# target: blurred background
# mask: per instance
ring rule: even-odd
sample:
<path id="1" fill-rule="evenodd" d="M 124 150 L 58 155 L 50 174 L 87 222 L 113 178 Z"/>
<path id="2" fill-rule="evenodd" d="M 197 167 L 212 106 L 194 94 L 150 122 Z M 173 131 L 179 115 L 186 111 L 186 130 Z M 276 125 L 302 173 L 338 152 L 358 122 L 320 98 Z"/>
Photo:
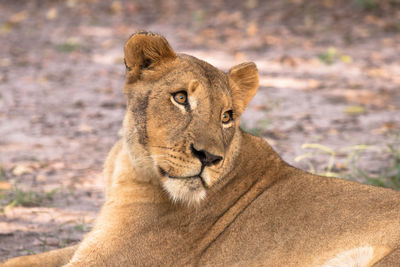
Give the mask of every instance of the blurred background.
<path id="1" fill-rule="evenodd" d="M 0 0 L 0 260 L 11 256 L 32 254 L 76 243 L 88 231 L 103 200 L 101 169 L 106 154 L 118 137 L 126 104 L 121 90 L 124 80 L 123 45 L 132 33 L 141 29 L 150 30 L 164 35 L 176 51 L 190 54 L 205 60 L 226 71 L 233 65 L 246 61 L 255 61 L 260 71 L 260 90 L 242 118 L 242 128 L 266 139 L 283 158 L 292 165 L 326 176 L 337 176 L 379 186 L 400 189 L 400 0 L 283 0 L 279 1 L 243 0 L 186 1 L 156 0 L 119 1 L 81 0 L 52 1 L 48 0 L 12 1 Z"/>

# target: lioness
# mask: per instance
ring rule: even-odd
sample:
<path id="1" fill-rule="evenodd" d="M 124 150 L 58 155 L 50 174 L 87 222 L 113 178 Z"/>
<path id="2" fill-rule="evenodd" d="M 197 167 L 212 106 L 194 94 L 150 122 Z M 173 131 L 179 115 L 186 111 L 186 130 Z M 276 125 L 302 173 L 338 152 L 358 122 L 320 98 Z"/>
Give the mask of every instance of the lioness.
<path id="1" fill-rule="evenodd" d="M 205 265 L 212 266 L 373 266 L 400 266 L 400 192 L 338 179 L 316 176 L 285 164 L 264 139 L 243 132 L 239 127 L 239 117 L 258 89 L 258 73 L 254 63 L 245 63 L 232 67 L 227 74 L 196 58 L 174 52 L 164 37 L 148 32 L 138 32 L 127 41 L 124 49 L 127 72 L 124 89 L 127 99 L 127 109 L 123 124 L 123 137 L 112 149 L 105 163 L 106 199 L 92 231 L 88 233 L 79 245 L 32 256 L 21 257 L 6 261 L 3 266 L 147 266 Z"/>

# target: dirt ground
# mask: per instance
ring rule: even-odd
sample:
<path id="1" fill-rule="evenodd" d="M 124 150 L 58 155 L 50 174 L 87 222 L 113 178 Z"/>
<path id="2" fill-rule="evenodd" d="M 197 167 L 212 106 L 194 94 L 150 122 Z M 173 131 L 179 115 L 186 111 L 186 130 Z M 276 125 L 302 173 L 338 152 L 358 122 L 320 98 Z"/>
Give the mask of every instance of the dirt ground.
<path id="1" fill-rule="evenodd" d="M 117 139 L 126 104 L 121 89 L 124 81 L 123 44 L 132 33 L 142 28 L 164 34 L 176 51 L 188 53 L 203 59 L 224 70 L 243 61 L 255 61 L 260 71 L 260 90 L 242 118 L 242 127 L 267 139 L 288 163 L 307 170 L 314 168 L 317 173 L 334 174 L 364 182 L 397 186 L 386 179 L 400 174 L 400 2 L 396 0 L 307 1 L 303 0 L 261 1 L 254 0 L 240 1 L 175 1 L 169 0 L 109 1 L 87 0 L 47 1 L 0 0 L 0 260 L 13 256 L 30 254 L 77 243 L 90 228 L 103 199 L 102 163 L 108 151 Z"/>

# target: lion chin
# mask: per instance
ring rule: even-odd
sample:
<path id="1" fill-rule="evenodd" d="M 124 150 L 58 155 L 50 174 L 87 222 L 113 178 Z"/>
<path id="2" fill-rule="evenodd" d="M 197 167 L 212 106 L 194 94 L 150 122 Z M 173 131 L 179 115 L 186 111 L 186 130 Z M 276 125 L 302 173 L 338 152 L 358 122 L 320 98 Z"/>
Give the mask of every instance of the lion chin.
<path id="1" fill-rule="evenodd" d="M 169 178 L 165 177 L 162 181 L 162 185 L 163 189 L 167 192 L 171 199 L 175 202 L 185 203 L 189 205 L 196 205 L 206 198 L 206 191 L 204 187 L 202 182 L 202 178 L 197 176 L 198 177 L 185 178 L 181 179 L 173 178 Z"/>
<path id="2" fill-rule="evenodd" d="M 166 191 L 170 198 L 174 203 L 185 203 L 190 206 L 194 205 L 198 205 L 206 196 L 206 192 L 205 188 L 207 187 L 205 182 L 203 178 L 199 175 L 190 176 L 182 177 L 174 177 L 169 175 L 166 171 L 159 167 L 159 171 L 162 176 L 161 182 L 162 188 Z"/>

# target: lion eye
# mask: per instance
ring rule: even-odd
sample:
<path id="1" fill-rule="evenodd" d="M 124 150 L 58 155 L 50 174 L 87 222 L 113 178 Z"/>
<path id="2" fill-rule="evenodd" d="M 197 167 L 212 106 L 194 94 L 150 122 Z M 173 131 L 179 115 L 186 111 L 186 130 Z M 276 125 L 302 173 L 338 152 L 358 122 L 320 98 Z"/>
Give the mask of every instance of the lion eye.
<path id="1" fill-rule="evenodd" d="M 173 96 L 174 99 L 178 104 L 185 105 L 187 104 L 187 93 L 184 91 L 179 91 L 181 92 L 174 93 Z"/>
<path id="2" fill-rule="evenodd" d="M 221 121 L 222 119 L 222 123 L 226 124 L 230 122 L 232 119 L 232 111 L 227 111 L 223 113 L 222 116 Z"/>

